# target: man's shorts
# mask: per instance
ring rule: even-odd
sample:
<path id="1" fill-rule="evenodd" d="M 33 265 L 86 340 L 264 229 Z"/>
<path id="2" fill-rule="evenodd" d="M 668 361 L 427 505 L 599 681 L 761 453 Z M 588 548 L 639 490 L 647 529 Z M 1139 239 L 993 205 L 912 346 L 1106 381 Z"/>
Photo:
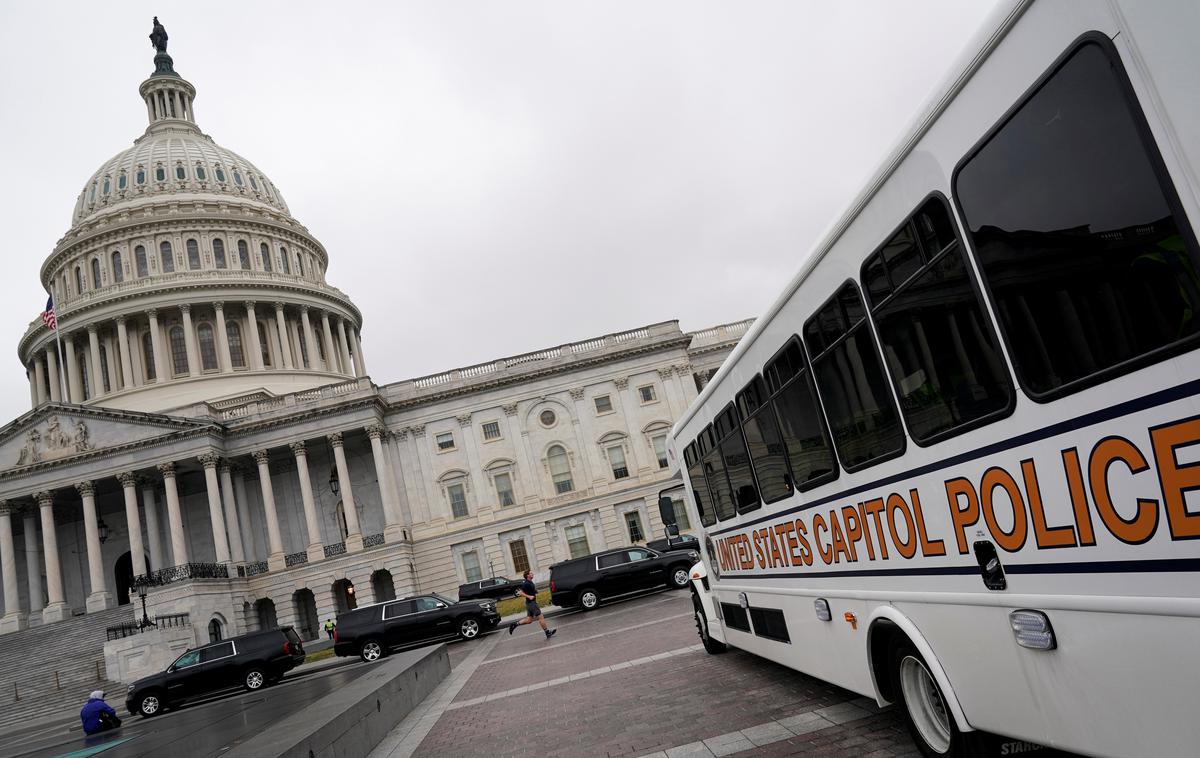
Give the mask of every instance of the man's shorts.
<path id="1" fill-rule="evenodd" d="M 526 600 L 525 604 L 527 613 L 530 618 L 537 618 L 542 615 L 542 611 L 536 602 L 532 600 Z"/>

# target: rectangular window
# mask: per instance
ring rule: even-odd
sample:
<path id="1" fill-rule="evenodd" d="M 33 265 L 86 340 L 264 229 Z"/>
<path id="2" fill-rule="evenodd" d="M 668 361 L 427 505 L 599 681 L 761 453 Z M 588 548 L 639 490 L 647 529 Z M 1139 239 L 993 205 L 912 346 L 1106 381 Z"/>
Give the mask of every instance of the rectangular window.
<path id="1" fill-rule="evenodd" d="M 565 530 L 565 534 L 571 559 L 585 556 L 590 553 L 585 527 L 581 525 L 568 526 Z"/>
<path id="2" fill-rule="evenodd" d="M 673 500 L 673 509 L 677 526 L 680 532 L 686 531 L 691 529 L 691 525 L 684 502 L 684 500 Z"/>
<path id="3" fill-rule="evenodd" d="M 525 571 L 530 570 L 530 565 L 524 540 L 514 540 L 508 543 L 515 574 L 523 575 Z"/>
<path id="4" fill-rule="evenodd" d="M 736 409 L 733 403 L 729 403 L 718 416 L 714 426 L 714 430 L 719 440 L 718 445 L 725 467 L 737 512 L 741 513 L 761 508 L 761 501 L 751 467 L 751 463 L 745 440 L 742 435 Z"/>
<path id="5" fill-rule="evenodd" d="M 742 420 L 742 430 L 762 497 L 766 503 L 772 503 L 792 495 L 794 488 L 785 448 L 773 405 L 768 398 L 765 383 L 761 376 L 757 376 L 737 396 L 736 403 Z"/>
<path id="6" fill-rule="evenodd" d="M 654 385 L 646 385 L 638 388 L 639 395 L 641 403 L 645 404 L 653 402 L 656 400 L 656 393 Z"/>
<path id="7" fill-rule="evenodd" d="M 469 515 L 465 496 L 465 489 L 463 484 L 452 484 L 447 487 L 446 491 L 451 503 L 453 518 L 461 518 Z"/>
<path id="8" fill-rule="evenodd" d="M 636 512 L 629 512 L 625 514 L 625 519 L 630 543 L 637 543 L 644 540 L 640 515 Z"/>
<path id="9" fill-rule="evenodd" d="M 730 485 L 721 451 L 717 445 L 712 424 L 701 433 L 701 441 L 703 472 L 707 481 L 716 519 L 722 521 L 733 517 L 736 512 L 732 489 Z"/>
<path id="10" fill-rule="evenodd" d="M 497 474 L 492 478 L 497 492 L 499 505 L 503 507 L 514 505 L 515 500 L 510 473 L 505 472 Z"/>
<path id="11" fill-rule="evenodd" d="M 1196 343 L 1200 334 L 1200 252 L 1115 50 L 1107 40 L 1087 40 L 1068 55 L 1053 72 L 961 166 L 954 179 L 955 192 L 1022 387 L 1034 398 L 1047 400 L 1177 354 Z"/>
<path id="12" fill-rule="evenodd" d="M 606 395 L 594 397 L 594 402 L 597 414 L 603 414 L 611 412 L 613 408 L 610 396 Z"/>
<path id="13" fill-rule="evenodd" d="M 454 437 L 452 432 L 438 433 L 435 438 L 437 447 L 439 451 L 447 450 L 451 450 L 455 448 L 455 444 Z"/>
<path id="14" fill-rule="evenodd" d="M 607 453 L 612 469 L 614 479 L 620 479 L 627 478 L 629 474 L 624 454 L 622 445 L 616 445 L 608 448 Z"/>
<path id="15" fill-rule="evenodd" d="M 466 582 L 479 582 L 482 578 L 482 574 L 478 552 L 474 551 L 464 552 L 461 556 Z"/>
<path id="16" fill-rule="evenodd" d="M 225 642 L 220 644 L 204 648 L 200 651 L 200 655 L 201 662 L 206 662 L 234 655 L 234 647 L 233 642 Z"/>
<path id="17" fill-rule="evenodd" d="M 811 356 L 817 385 L 839 458 L 848 472 L 858 470 L 903 453 L 905 440 L 893 399 L 880 366 L 878 349 L 869 326 L 859 291 L 853 282 L 848 282 L 804 326 L 804 342 Z"/>
<path id="18" fill-rule="evenodd" d="M 697 449 L 697 445 L 694 441 L 685 448 L 684 457 L 693 496 L 701 522 L 705 526 L 711 526 L 716 523 L 715 514 L 711 493 L 705 475 L 703 462 Z"/>
<path id="19" fill-rule="evenodd" d="M 485 422 L 482 426 L 483 439 L 486 441 L 500 439 L 502 435 L 500 429 L 499 422 Z"/>
<path id="20" fill-rule="evenodd" d="M 602 555 L 597 557 L 597 568 L 602 569 L 615 567 L 629 562 L 627 553 L 623 550 L 618 552 Z"/>
<path id="21" fill-rule="evenodd" d="M 770 397 L 768 401 L 772 407 L 785 448 L 793 483 L 801 492 L 836 478 L 838 472 L 826 424 L 818 402 L 802 344 L 797 337 L 793 337 L 771 360 L 764 369 L 764 376 Z"/>
<path id="22" fill-rule="evenodd" d="M 658 466 L 661 469 L 667 468 L 669 464 L 666 443 L 666 435 L 658 435 L 650 439 L 656 455 Z"/>
<path id="23" fill-rule="evenodd" d="M 864 281 L 889 372 L 910 434 L 917 443 L 937 441 L 1003 415 L 1011 406 L 1012 390 L 991 326 L 976 291 L 947 209 L 940 198 L 930 199 L 890 240 L 863 265 Z"/>
<path id="24" fill-rule="evenodd" d="M 416 612 L 416 600 L 402 600 L 404 601 L 395 602 L 384 606 L 382 618 L 386 620 L 408 615 L 412 614 Z M 476 559 L 476 568 L 478 569 L 478 562 Z"/>

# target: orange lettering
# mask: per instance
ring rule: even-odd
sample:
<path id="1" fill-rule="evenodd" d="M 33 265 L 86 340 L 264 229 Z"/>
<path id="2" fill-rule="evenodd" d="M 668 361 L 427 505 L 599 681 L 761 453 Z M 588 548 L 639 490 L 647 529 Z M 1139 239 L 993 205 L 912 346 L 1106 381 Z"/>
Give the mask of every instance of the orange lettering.
<path id="1" fill-rule="evenodd" d="M 1175 454 L 1175 448 L 1200 442 L 1200 417 L 1152 429 L 1150 433 L 1170 530 L 1173 539 L 1194 539 L 1200 537 L 1200 514 L 1189 513 L 1184 495 L 1188 492 L 1200 488 L 1200 464 L 1194 463 L 1180 465 Z"/>
<path id="2" fill-rule="evenodd" d="M 814 539 L 817 544 L 817 550 L 823 562 L 828 565 L 833 562 L 833 552 L 831 548 L 820 541 L 820 532 L 824 530 L 827 532 L 828 528 L 823 518 L 819 513 L 813 516 L 813 529 Z"/>
<path id="3" fill-rule="evenodd" d="M 1078 541 L 1080 546 L 1092 546 L 1096 544 L 1092 522 L 1083 480 L 1083 476 L 1078 454 L 1075 447 L 1061 451 L 1062 459 L 1079 537 Z"/>
<path id="4" fill-rule="evenodd" d="M 1039 549 L 1076 546 L 1074 528 L 1068 525 L 1048 528 L 1034 462 L 1031 458 L 1021 462 L 1021 466 L 1036 542 Z"/>
<path id="5" fill-rule="evenodd" d="M 983 513 L 988 528 L 996 542 L 1001 548 L 1009 552 L 1017 552 L 1023 547 L 1027 536 L 1027 520 L 1023 498 L 1015 479 L 1004 468 L 992 467 L 985 472 L 981 482 L 980 493 L 982 497 Z M 1013 513 L 1013 526 L 1011 532 L 1005 532 L 999 525 L 995 515 L 993 493 L 998 488 L 1003 488 L 1009 498 Z"/>
<path id="6" fill-rule="evenodd" d="M 1119 460 L 1127 466 L 1132 474 L 1138 474 L 1149 469 L 1147 461 L 1135 445 L 1128 440 L 1118 437 L 1109 437 L 1099 442 L 1093 450 L 1089 460 L 1089 478 L 1093 499 L 1102 521 L 1112 534 L 1122 541 L 1131 544 L 1141 544 L 1150 539 L 1157 528 L 1158 502 L 1152 499 L 1138 498 L 1136 514 L 1129 520 L 1123 519 L 1112 504 L 1108 481 L 1108 472 L 1112 463 Z"/>
<path id="7" fill-rule="evenodd" d="M 956 534 L 957 544 L 960 554 L 969 554 L 969 549 L 965 532 L 966 527 L 978 523 L 980 511 L 977 493 L 969 480 L 964 477 L 945 481 L 945 488 L 948 502 L 951 508 L 952 519 Z M 966 497 L 966 508 L 959 508 L 959 495 Z"/>
<path id="8" fill-rule="evenodd" d="M 920 503 L 918 490 L 911 488 L 909 493 L 911 501 L 922 552 L 926 556 L 941 556 L 946 554 L 943 539 L 930 540 L 927 534 Z"/>
<path id="9" fill-rule="evenodd" d="M 894 544 L 903 558 L 910 559 L 915 556 L 917 549 L 917 539 L 915 525 L 907 503 L 901 495 L 894 493 L 889 495 L 886 503 L 888 528 Z M 895 520 L 895 514 L 898 510 L 906 523 L 906 528 L 905 532 L 907 541 L 902 541 L 899 536 Z"/>

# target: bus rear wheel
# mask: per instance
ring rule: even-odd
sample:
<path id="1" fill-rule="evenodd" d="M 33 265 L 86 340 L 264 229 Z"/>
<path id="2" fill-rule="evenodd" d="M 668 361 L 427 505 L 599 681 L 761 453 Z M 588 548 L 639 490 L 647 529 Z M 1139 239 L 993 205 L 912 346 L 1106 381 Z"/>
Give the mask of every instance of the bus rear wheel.
<path id="1" fill-rule="evenodd" d="M 928 758 L 968 758 L 980 754 L 980 737 L 977 732 L 965 733 L 958 728 L 945 696 L 921 654 L 907 638 L 901 638 L 892 647 L 890 657 L 890 674 L 892 691 L 900 704 L 911 736 L 922 754 Z"/>

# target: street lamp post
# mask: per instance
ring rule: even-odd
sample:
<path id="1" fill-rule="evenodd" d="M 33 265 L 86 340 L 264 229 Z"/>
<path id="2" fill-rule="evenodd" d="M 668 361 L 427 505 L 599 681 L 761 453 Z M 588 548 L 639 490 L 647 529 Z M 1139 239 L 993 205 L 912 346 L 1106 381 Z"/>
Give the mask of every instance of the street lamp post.
<path id="1" fill-rule="evenodd" d="M 156 626 L 156 624 L 149 619 L 146 606 L 147 590 L 147 585 L 143 582 L 138 582 L 136 586 L 138 594 L 142 604 L 143 616 L 139 625 L 140 629 L 149 626 Z"/>

